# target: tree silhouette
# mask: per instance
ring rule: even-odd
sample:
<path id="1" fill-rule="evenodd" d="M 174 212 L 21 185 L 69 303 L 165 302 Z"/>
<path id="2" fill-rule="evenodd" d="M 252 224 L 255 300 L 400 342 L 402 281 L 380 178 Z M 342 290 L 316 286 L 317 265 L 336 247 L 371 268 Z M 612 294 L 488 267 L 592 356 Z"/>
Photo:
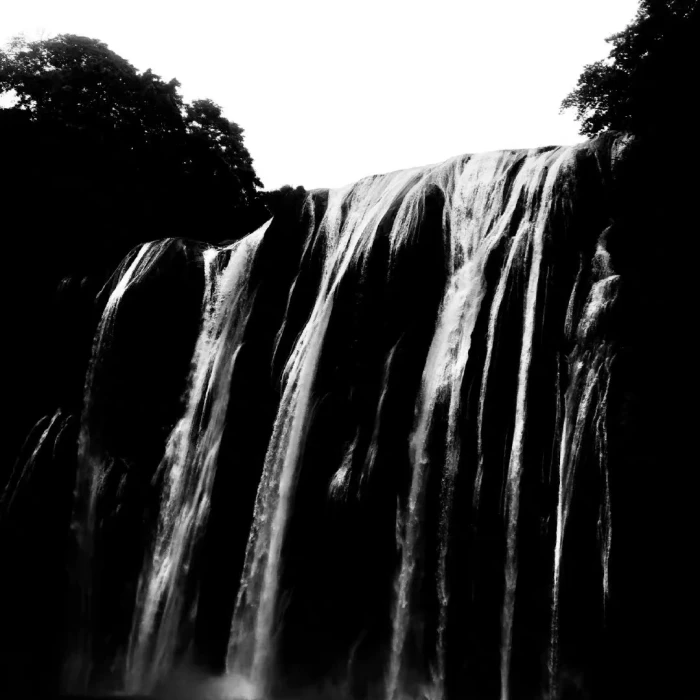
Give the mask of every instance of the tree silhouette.
<path id="1" fill-rule="evenodd" d="M 18 37 L 0 52 L 0 94 L 8 107 L 0 108 L 0 205 L 2 209 L 4 255 L 11 263 L 3 276 L 4 332 L 11 338 L 9 366 L 14 368 L 8 387 L 13 416 L 9 453 L 29 428 L 37 397 L 65 376 L 84 373 L 83 358 L 61 357 L 61 372 L 48 371 L 46 339 L 73 332 L 61 309 L 66 299 L 78 299 L 74 318 L 90 315 L 96 292 L 131 248 L 140 243 L 173 236 L 217 243 L 239 239 L 270 217 L 258 190 L 261 186 L 243 140 L 243 129 L 223 116 L 221 108 L 209 99 L 184 103 L 177 80 L 166 82 L 149 70 L 141 72 L 98 40 L 72 35 L 30 42 Z"/>
<path id="2" fill-rule="evenodd" d="M 575 89 L 562 101 L 562 111 L 573 107 L 581 126 L 580 133 L 587 136 L 593 136 L 607 129 L 629 131 L 639 136 L 656 137 L 671 129 L 689 128 L 695 120 L 695 112 L 690 106 L 695 91 L 691 88 L 697 77 L 695 70 L 698 32 L 697 0 L 641 0 L 635 20 L 622 31 L 605 40 L 613 46 L 607 58 L 585 67 Z"/>
<path id="3" fill-rule="evenodd" d="M 54 119 L 70 126 L 86 127 L 99 125 L 108 129 L 136 129 L 149 134 L 182 128 L 182 99 L 177 92 L 179 84 L 175 79 L 166 84 L 149 70 L 141 74 L 127 61 L 119 56 L 98 40 L 72 35 L 60 35 L 55 38 L 29 42 L 20 37 L 13 39 L 6 51 L 0 51 L 0 92 L 14 91 L 17 99 L 16 107 L 29 110 L 35 120 Z"/>
<path id="4" fill-rule="evenodd" d="M 242 206 L 251 203 L 262 184 L 256 176 L 250 155 L 243 142 L 243 129 L 223 117 L 220 107 L 210 100 L 199 100 L 186 105 L 178 91 L 179 83 L 174 79 L 167 83 L 149 70 L 142 73 L 98 40 L 72 35 L 60 35 L 55 38 L 29 42 L 21 38 L 14 39 L 5 51 L 0 51 L 0 92 L 15 97 L 16 104 L 5 112 L 22 112 L 38 134 L 39 129 L 73 131 L 72 139 L 77 131 L 91 148 L 99 147 L 104 162 L 116 161 L 119 170 L 129 161 L 134 172 L 147 170 L 151 176 L 157 175 L 154 168 L 170 181 L 180 176 L 191 186 L 197 178 L 205 185 L 218 187 L 229 205 Z M 14 115 L 4 114 L 4 123 Z"/>

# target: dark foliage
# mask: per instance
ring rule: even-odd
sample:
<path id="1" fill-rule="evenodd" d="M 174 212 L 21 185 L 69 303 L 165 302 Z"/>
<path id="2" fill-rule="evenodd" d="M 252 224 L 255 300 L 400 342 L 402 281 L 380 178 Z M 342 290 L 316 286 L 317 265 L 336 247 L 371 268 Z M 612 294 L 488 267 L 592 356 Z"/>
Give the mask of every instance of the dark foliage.
<path id="1" fill-rule="evenodd" d="M 11 460 L 0 468 L 5 473 L 42 406 L 38 398 L 84 367 L 84 356 L 73 353 L 60 358 L 61 372 L 49 371 L 47 357 L 55 354 L 61 336 L 75 332 L 70 322 L 74 297 L 89 310 L 97 292 L 128 251 L 139 243 L 169 237 L 197 239 L 213 243 L 235 240 L 261 225 L 269 216 L 251 158 L 244 145 L 242 129 L 224 117 L 219 106 L 207 99 L 184 103 L 175 80 L 166 83 L 150 71 L 140 72 L 98 40 L 63 34 L 52 39 L 32 42 L 16 39 L 0 53 L 0 95 L 14 98 L 14 105 L 0 109 L 0 197 L 4 241 L 3 293 L 5 335 L 15 339 L 9 346 L 11 373 L 8 390 L 12 404 L 8 448 Z M 51 338 L 51 343 L 40 342 L 38 337 Z"/>
<path id="2" fill-rule="evenodd" d="M 575 108 L 582 135 L 594 136 L 608 129 L 628 131 L 642 137 L 657 137 L 673 130 L 689 128 L 696 120 L 692 85 L 697 81 L 697 62 L 698 16 L 696 0 L 642 0 L 635 20 L 622 31 L 606 39 L 613 46 L 607 58 L 585 67 L 575 89 L 562 101 L 562 109 Z"/>
<path id="3" fill-rule="evenodd" d="M 187 105 L 178 92 L 179 82 L 174 79 L 166 84 L 149 69 L 142 74 L 100 41 L 72 35 L 60 35 L 56 38 L 28 43 L 20 38 L 13 40 L 6 51 L 0 51 L 0 93 L 12 93 L 16 99 L 15 110 L 27 111 L 31 121 L 40 124 L 53 124 L 89 133 L 94 141 L 118 151 L 149 155 L 149 151 L 169 152 L 169 166 L 177 169 L 180 175 L 218 177 L 231 187 L 230 199 L 237 204 L 249 203 L 255 196 L 256 187 L 262 186 L 254 171 L 251 158 L 243 143 L 242 128 L 222 116 L 220 107 L 210 100 L 197 100 Z"/>
<path id="4" fill-rule="evenodd" d="M 268 217 L 257 191 L 261 185 L 243 141 L 243 129 L 223 116 L 220 107 L 208 99 L 184 103 L 175 80 L 166 83 L 149 70 L 142 73 L 99 41 L 72 35 L 61 35 L 52 39 L 30 42 L 17 38 L 0 55 L 0 93 L 14 97 L 14 106 L 0 110 L 0 150 L 3 155 L 3 208 L 9 230 L 22 231 L 22 239 L 33 238 L 33 247 L 54 249 L 60 259 L 52 258 L 50 267 L 56 275 L 81 274 L 88 260 L 92 272 L 97 264 L 111 269 L 135 243 L 177 235 L 215 242 L 242 236 Z"/>

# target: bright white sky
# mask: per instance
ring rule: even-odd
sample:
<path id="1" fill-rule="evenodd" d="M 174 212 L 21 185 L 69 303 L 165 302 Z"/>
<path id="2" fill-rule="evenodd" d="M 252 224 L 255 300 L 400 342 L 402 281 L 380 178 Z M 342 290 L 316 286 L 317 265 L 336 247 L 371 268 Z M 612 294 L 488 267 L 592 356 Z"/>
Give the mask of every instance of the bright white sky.
<path id="1" fill-rule="evenodd" d="M 608 56 L 607 36 L 624 28 L 635 16 L 638 0 L 345 0 L 97 0 L 0 0 L 0 45 L 21 32 L 30 40 L 67 32 L 97 38 L 141 70 L 150 68 L 164 79 L 178 78 L 185 100 L 209 97 L 222 106 L 226 117 L 241 125 L 258 174 L 268 189 L 290 184 L 308 187 L 340 186 L 366 175 L 437 162 L 457 154 L 497 149 L 581 142 L 572 114 L 559 115 L 560 100 L 573 88 L 584 65 Z"/>

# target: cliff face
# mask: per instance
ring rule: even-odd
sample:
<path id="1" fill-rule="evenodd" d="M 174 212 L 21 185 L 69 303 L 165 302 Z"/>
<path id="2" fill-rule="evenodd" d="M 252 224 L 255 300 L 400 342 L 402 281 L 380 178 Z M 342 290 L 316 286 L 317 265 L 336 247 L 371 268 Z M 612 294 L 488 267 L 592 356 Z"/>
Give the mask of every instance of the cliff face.
<path id="1" fill-rule="evenodd" d="M 3 576 L 4 600 L 14 601 L 3 650 L 8 688 L 170 693 L 186 674 L 235 697 L 297 697 L 312 692 L 348 698 L 450 698 L 621 697 L 637 687 L 640 662 L 648 664 L 647 687 L 684 689 L 671 670 L 684 659 L 681 622 L 689 496 L 676 493 L 676 477 L 664 480 L 673 445 L 663 368 L 673 355 L 662 312 L 664 295 L 650 288 L 651 232 L 662 218 L 649 196 L 634 142 L 612 133 L 578 146 L 462 156 L 434 166 L 368 178 L 341 190 L 290 193 L 270 221 L 238 243 L 217 247 L 171 238 L 134 248 L 101 291 L 68 279 L 60 289 L 44 365 L 47 379 L 23 404 L 16 425 L 37 421 L 4 482 L 0 535 L 8 572 Z M 37 663 L 45 668 L 43 680 L 31 681 Z"/>

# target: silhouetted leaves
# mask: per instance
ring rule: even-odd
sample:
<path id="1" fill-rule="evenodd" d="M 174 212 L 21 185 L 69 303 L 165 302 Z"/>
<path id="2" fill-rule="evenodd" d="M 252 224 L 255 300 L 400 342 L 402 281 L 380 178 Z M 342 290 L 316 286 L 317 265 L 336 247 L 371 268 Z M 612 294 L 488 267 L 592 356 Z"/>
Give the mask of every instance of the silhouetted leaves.
<path id="1" fill-rule="evenodd" d="M 562 102 L 562 110 L 575 107 L 577 120 L 581 123 L 581 135 L 593 136 L 607 129 L 629 131 L 640 136 L 659 136 L 669 129 L 689 128 L 695 121 L 695 111 L 690 107 L 695 93 L 692 86 L 697 80 L 697 57 L 698 23 L 697 0 L 642 0 L 635 20 L 623 30 L 606 39 L 613 46 L 607 58 L 585 67 L 576 87 Z"/>
<path id="2" fill-rule="evenodd" d="M 89 309 L 96 292 L 133 246 L 151 240 L 172 237 L 191 238 L 216 243 L 238 239 L 263 223 L 270 215 L 257 189 L 261 186 L 243 140 L 243 129 L 223 116 L 221 108 L 209 99 L 184 103 L 177 80 L 166 82 L 149 70 L 141 72 L 98 40 L 72 35 L 30 42 L 18 37 L 0 52 L 0 96 L 4 96 L 0 113 L 0 215 L 2 222 L 5 266 L 3 270 L 6 336 L 21 339 L 10 344 L 8 365 L 15 369 L 8 381 L 12 416 L 8 454 L 12 455 L 42 409 L 36 396 L 44 395 L 62 374 L 80 373 L 82 358 L 61 358 L 62 371 L 48 370 L 46 337 L 57 345 L 62 335 L 74 332 L 53 306 L 59 287 L 73 288 Z"/>
<path id="3" fill-rule="evenodd" d="M 266 216 L 257 200 L 260 183 L 243 140 L 243 129 L 223 116 L 221 108 L 210 99 L 184 103 L 177 80 L 166 82 L 149 70 L 142 73 L 98 40 L 72 35 L 62 35 L 33 43 L 17 37 L 0 55 L 0 93 L 15 99 L 14 105 L 0 110 L 0 139 L 7 182 L 5 202 L 17 216 L 22 208 L 36 209 L 35 202 L 42 201 L 42 215 L 30 222 L 32 233 L 42 239 L 59 235 L 61 247 L 92 248 L 99 239 L 99 248 L 114 248 L 116 259 L 109 256 L 111 266 L 135 243 L 166 236 L 186 236 L 214 242 L 241 236 Z M 250 207 L 258 204 L 252 224 Z"/>
<path id="4" fill-rule="evenodd" d="M 141 74 L 127 61 L 116 54 L 100 41 L 72 35 L 60 35 L 52 39 L 30 42 L 17 38 L 12 41 L 7 51 L 0 52 L 0 92 L 14 91 L 17 101 L 17 108 L 28 110 L 35 121 L 51 119 L 68 126 L 83 128 L 96 127 L 109 131 L 122 130 L 146 136 L 182 130 L 182 99 L 177 92 L 179 84 L 175 79 L 166 84 L 149 70 Z"/>

